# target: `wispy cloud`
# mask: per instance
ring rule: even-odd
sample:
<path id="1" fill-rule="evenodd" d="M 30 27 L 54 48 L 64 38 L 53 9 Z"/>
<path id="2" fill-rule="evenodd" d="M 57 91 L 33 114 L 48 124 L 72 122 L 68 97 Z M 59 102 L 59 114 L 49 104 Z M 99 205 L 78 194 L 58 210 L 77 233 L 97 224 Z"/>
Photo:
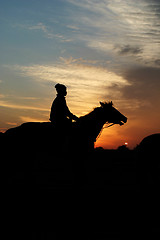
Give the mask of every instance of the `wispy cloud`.
<path id="1" fill-rule="evenodd" d="M 80 28 L 74 25 L 67 25 L 66 27 L 73 30 L 74 31 L 80 30 L 78 29 Z"/>
<path id="2" fill-rule="evenodd" d="M 43 118 L 35 118 L 28 116 L 21 116 L 19 117 L 22 122 L 45 122 L 46 120 L 46 118 L 41 119 Z"/>
<path id="3" fill-rule="evenodd" d="M 27 76 L 32 78 L 36 81 L 47 82 L 53 82 L 53 86 L 58 82 L 62 83 L 68 86 L 69 92 L 68 100 L 71 106 L 76 109 L 77 112 L 87 111 L 101 100 L 109 100 L 110 95 L 118 97 L 121 93 L 120 92 L 123 87 L 129 84 L 124 78 L 110 71 L 105 67 L 100 66 L 96 65 L 94 61 L 87 61 L 83 59 L 76 59 L 72 58 L 68 59 L 62 58 L 59 63 L 50 65 L 38 65 L 24 66 L 18 65 L 10 66 L 14 70 L 18 72 L 23 76 Z M 77 103 L 77 106 L 74 105 Z"/>
<path id="4" fill-rule="evenodd" d="M 123 55 L 135 55 L 140 54 L 144 51 L 143 50 L 141 47 L 137 46 L 131 46 L 128 44 L 126 45 L 120 46 L 116 46 L 115 49 L 117 50 L 118 54 Z"/>
<path id="5" fill-rule="evenodd" d="M 5 107 L 13 109 L 29 110 L 43 111 L 45 112 L 45 111 L 47 112 L 48 110 L 49 109 L 32 106 L 29 106 L 25 105 L 15 104 L 10 101 L 3 100 L 2 102 L 0 99 L 0 105 L 1 107 Z"/>
<path id="6" fill-rule="evenodd" d="M 48 29 L 47 28 L 44 24 L 40 22 L 40 23 L 35 24 L 37 25 L 31 25 L 27 27 L 29 31 L 30 30 L 40 30 L 44 32 L 44 33 L 48 33 Z"/>
<path id="7" fill-rule="evenodd" d="M 0 94 L 0 98 L 7 99 L 7 100 L 12 99 L 20 101 L 21 100 L 36 100 L 40 99 L 36 97 L 25 96 L 21 96 L 10 94 Z"/>
<path id="8" fill-rule="evenodd" d="M 51 39 L 57 39 L 62 42 L 70 42 L 74 40 L 64 35 L 57 33 L 52 27 L 41 22 L 37 22 L 39 23 L 29 24 L 17 24 L 13 26 L 16 27 L 24 29 L 31 31 L 41 31 L 44 35 L 46 38 Z"/>
<path id="9" fill-rule="evenodd" d="M 87 63 L 92 63 L 92 61 L 86 61 L 82 59 L 78 59 L 70 58 L 71 59 L 59 58 L 64 61 L 56 64 L 48 65 L 38 65 L 38 64 L 30 66 L 25 66 L 17 65 L 9 66 L 19 72 L 23 75 L 34 77 L 37 79 L 45 81 L 51 81 L 55 82 L 59 81 L 63 82 L 67 81 L 67 82 L 70 86 L 77 85 L 85 85 L 89 87 L 92 86 L 98 86 L 100 83 L 100 86 L 111 86 L 115 84 L 122 85 L 128 84 L 126 80 L 119 76 L 109 71 L 104 67 L 91 65 L 87 64 L 83 64 L 84 62 Z M 90 82 L 92 82 L 92 84 L 86 84 Z"/>
<path id="10" fill-rule="evenodd" d="M 13 126 L 17 126 L 17 123 L 13 122 L 6 122 L 7 125 Z"/>
<path id="11" fill-rule="evenodd" d="M 110 1 L 108 0 L 100 1 L 96 0 L 94 1 L 84 0 L 80 1 L 76 0 L 67 0 L 72 4 L 84 9 L 84 14 L 81 12 L 78 17 L 73 15 L 74 20 L 79 23 L 79 27 L 83 28 L 82 37 L 88 47 L 100 50 L 108 54 L 117 53 L 122 55 L 127 54 L 132 55 L 136 60 L 137 54 L 141 56 L 141 60 L 144 63 L 155 64 L 156 59 L 159 59 L 160 49 L 160 14 L 159 16 L 160 2 L 158 1 L 148 1 L 144 0 L 140 1 L 136 0 L 134 1 L 130 0 L 126 1 L 120 0 L 114 0 Z M 117 51 L 117 46 L 119 46 L 119 51 Z M 84 30 L 89 28 L 88 32 Z M 88 14 L 85 14 L 87 10 Z"/>

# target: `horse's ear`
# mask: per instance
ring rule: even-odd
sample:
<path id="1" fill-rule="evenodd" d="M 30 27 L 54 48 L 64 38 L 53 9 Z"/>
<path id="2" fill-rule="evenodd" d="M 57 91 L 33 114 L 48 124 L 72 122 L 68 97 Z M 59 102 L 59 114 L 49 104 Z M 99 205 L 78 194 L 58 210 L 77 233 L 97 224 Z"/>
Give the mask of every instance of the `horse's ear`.
<path id="1" fill-rule="evenodd" d="M 109 100 L 108 105 L 112 107 L 113 106 L 113 102 L 111 100 L 110 102 Z"/>
<path id="2" fill-rule="evenodd" d="M 102 102 L 100 102 L 101 107 L 104 107 L 105 104 Z"/>

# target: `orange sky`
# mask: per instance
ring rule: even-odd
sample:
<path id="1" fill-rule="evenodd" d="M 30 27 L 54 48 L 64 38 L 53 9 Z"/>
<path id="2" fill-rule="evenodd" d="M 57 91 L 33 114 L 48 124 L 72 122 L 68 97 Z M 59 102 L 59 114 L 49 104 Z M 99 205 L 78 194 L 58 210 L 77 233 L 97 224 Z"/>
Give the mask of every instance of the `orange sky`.
<path id="1" fill-rule="evenodd" d="M 1 52 L 0 65 L 0 132 L 12 127 L 18 126 L 24 122 L 37 121 L 48 121 L 52 102 L 56 95 L 54 87 L 57 82 L 64 84 L 68 87 L 67 103 L 71 111 L 78 116 L 85 115 L 99 105 L 99 101 L 113 101 L 115 107 L 128 118 L 128 122 L 123 126 L 114 126 L 103 131 L 95 146 L 101 146 L 105 148 L 116 148 L 128 141 L 128 148 L 133 148 L 146 136 L 150 134 L 160 132 L 160 48 L 160 33 L 159 29 L 160 19 L 159 14 L 160 2 L 153 0 L 132 1 L 114 0 L 95 1 L 79 0 L 32 1 L 6 0 L 1 3 L 1 39 L 0 48 Z"/>

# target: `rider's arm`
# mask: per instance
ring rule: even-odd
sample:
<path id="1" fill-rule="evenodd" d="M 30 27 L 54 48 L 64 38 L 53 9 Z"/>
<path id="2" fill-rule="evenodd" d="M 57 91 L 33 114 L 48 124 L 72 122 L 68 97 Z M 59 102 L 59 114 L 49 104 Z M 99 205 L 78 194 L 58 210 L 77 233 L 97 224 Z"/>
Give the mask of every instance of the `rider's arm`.
<path id="1" fill-rule="evenodd" d="M 78 117 L 70 112 L 69 108 L 68 107 L 66 103 L 66 114 L 69 118 L 74 120 L 78 120 Z"/>

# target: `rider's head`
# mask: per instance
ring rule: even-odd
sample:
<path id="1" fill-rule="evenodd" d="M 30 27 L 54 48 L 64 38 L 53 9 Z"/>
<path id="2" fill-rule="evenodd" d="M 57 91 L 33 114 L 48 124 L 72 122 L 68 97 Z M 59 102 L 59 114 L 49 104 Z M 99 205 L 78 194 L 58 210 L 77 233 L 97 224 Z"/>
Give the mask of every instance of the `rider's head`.
<path id="1" fill-rule="evenodd" d="M 59 83 L 55 85 L 56 90 L 58 94 L 65 96 L 67 95 L 67 89 L 65 85 L 61 84 L 60 85 Z"/>

